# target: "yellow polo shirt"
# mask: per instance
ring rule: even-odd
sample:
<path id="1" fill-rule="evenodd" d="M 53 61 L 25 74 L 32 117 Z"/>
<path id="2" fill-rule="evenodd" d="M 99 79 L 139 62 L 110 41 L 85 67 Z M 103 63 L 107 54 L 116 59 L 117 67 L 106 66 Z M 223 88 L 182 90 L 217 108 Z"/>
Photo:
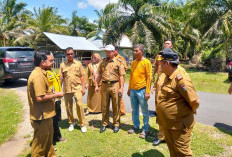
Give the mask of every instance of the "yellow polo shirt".
<path id="1" fill-rule="evenodd" d="M 152 67 L 151 62 L 147 59 L 146 58 L 140 61 L 134 60 L 131 64 L 130 80 L 129 83 L 129 90 L 131 89 L 138 90 L 142 88 L 146 87 L 146 93 L 150 93 L 151 84 L 152 76 Z"/>

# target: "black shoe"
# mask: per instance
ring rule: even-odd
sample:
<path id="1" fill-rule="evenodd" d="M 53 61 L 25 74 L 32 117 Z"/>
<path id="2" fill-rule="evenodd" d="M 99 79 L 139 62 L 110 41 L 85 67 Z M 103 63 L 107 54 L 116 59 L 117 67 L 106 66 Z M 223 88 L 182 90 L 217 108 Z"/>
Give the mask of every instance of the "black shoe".
<path id="1" fill-rule="evenodd" d="M 100 129 L 100 133 L 102 133 L 106 130 L 106 126 L 102 126 Z"/>
<path id="2" fill-rule="evenodd" d="M 119 127 L 115 126 L 117 127 L 114 127 L 114 133 L 117 133 L 119 131 Z"/>
<path id="3" fill-rule="evenodd" d="M 89 112 L 85 113 L 85 116 L 88 116 L 89 114 Z"/>
<path id="4" fill-rule="evenodd" d="M 165 143 L 165 140 L 161 140 L 157 139 L 158 140 L 154 140 L 152 144 L 155 146 L 157 146 L 162 143 Z"/>

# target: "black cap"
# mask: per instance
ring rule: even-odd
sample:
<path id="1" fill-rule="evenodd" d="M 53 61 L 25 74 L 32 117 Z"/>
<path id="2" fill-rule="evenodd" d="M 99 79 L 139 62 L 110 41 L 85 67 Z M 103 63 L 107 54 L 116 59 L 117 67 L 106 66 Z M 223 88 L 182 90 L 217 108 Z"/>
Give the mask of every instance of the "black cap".
<path id="1" fill-rule="evenodd" d="M 175 64 L 179 64 L 178 54 L 175 52 L 170 48 L 164 48 L 162 52 L 160 58 L 159 56 L 158 60 L 170 61 L 168 62 Z"/>

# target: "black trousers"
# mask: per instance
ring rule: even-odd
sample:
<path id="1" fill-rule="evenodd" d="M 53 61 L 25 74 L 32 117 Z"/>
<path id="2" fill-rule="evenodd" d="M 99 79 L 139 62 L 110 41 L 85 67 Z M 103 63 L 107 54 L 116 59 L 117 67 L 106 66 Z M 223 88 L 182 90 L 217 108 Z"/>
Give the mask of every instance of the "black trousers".
<path id="1" fill-rule="evenodd" d="M 53 124 L 54 132 L 53 141 L 59 141 L 59 140 L 62 136 L 60 132 L 59 125 L 60 120 L 61 122 L 61 101 L 56 101 L 55 104 L 56 115 L 53 117 Z"/>

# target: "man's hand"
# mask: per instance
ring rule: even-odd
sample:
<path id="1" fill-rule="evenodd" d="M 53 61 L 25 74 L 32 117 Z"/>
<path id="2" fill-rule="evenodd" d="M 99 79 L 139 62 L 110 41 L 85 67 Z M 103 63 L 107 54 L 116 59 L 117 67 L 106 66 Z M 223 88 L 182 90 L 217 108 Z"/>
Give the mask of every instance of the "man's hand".
<path id="1" fill-rule="evenodd" d="M 120 92 L 122 96 L 123 94 L 123 88 L 120 88 L 119 90 L 119 94 Z"/>
<path id="2" fill-rule="evenodd" d="M 55 98 L 62 98 L 63 96 L 63 92 L 55 92 L 54 95 L 55 93 Z"/>
<path id="3" fill-rule="evenodd" d="M 127 94 L 130 98 L 130 90 L 129 91 L 128 89 Z"/>
<path id="4" fill-rule="evenodd" d="M 86 95 L 85 94 L 85 88 L 82 88 L 82 96 Z"/>
<path id="5" fill-rule="evenodd" d="M 153 86 L 151 91 L 152 95 L 153 93 L 156 89 L 156 88 L 157 87 Z"/>
<path id="6" fill-rule="evenodd" d="M 228 92 L 231 96 L 232 92 L 232 83 L 229 89 L 228 88 Z"/>
<path id="7" fill-rule="evenodd" d="M 88 84 L 85 84 L 85 88 L 88 89 Z"/>
<path id="8" fill-rule="evenodd" d="M 145 98 L 147 101 L 150 97 L 150 93 L 145 93 Z"/>
<path id="9" fill-rule="evenodd" d="M 99 92 L 99 89 L 97 85 L 95 88 L 95 92 Z"/>

